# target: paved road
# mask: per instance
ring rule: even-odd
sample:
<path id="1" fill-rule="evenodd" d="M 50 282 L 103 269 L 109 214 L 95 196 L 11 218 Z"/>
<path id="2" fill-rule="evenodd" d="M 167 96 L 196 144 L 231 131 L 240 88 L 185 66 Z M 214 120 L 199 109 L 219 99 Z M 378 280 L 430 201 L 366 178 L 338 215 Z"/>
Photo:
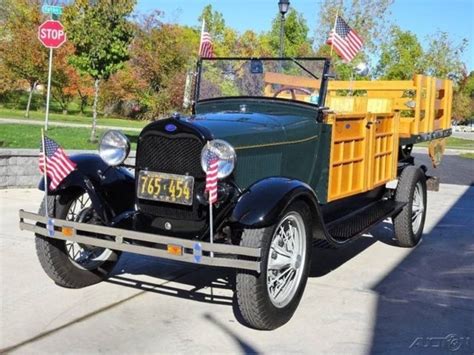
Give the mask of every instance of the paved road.
<path id="1" fill-rule="evenodd" d="M 416 165 L 425 165 L 428 169 L 428 175 L 431 175 L 439 177 L 441 183 L 464 185 L 474 185 L 474 159 L 470 159 L 455 155 L 449 154 L 445 155 L 440 166 L 436 169 L 432 167 L 432 163 L 427 153 L 414 153 L 415 161 Z"/>
<path id="2" fill-rule="evenodd" d="M 403 353 L 419 353 L 427 337 L 443 337 L 451 334 L 472 339 L 469 346 L 464 344 L 456 354 L 471 354 L 474 350 L 474 233 L 474 187 L 443 184 L 439 193 L 429 193 L 428 216 L 423 243 L 415 249 L 405 249 L 394 246 L 390 224 L 384 224 L 351 246 L 338 250 L 315 249 L 310 278 L 299 308 L 290 323 L 273 332 L 260 332 L 243 327 L 234 316 L 232 288 L 233 272 L 200 268 L 127 254 L 123 256 L 111 280 L 79 291 L 57 287 L 47 278 L 36 259 L 32 234 L 17 230 L 17 209 L 37 210 L 42 195 L 36 190 L 0 190 L 0 277 L 1 287 L 0 348 L 15 353 L 121 353 L 324 353 L 332 354 Z M 448 353 L 433 347 L 432 354 Z"/>
<path id="3" fill-rule="evenodd" d="M 44 121 L 24 119 L 0 118 L 0 124 L 23 124 L 43 126 Z M 49 126 L 62 127 L 90 128 L 92 126 L 89 124 L 72 123 L 51 121 L 48 124 Z M 114 129 L 140 132 L 143 128 L 125 127 L 115 126 L 101 125 L 97 125 L 97 129 Z"/>

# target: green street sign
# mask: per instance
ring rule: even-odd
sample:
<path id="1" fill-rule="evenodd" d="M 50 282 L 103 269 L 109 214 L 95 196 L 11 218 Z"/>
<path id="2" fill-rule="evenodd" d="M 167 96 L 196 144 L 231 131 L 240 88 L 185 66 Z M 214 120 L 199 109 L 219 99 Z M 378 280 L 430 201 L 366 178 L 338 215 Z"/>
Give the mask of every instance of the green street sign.
<path id="1" fill-rule="evenodd" d="M 43 14 L 61 15 L 62 13 L 63 8 L 61 6 L 45 5 L 47 4 L 43 5 L 41 9 Z"/>

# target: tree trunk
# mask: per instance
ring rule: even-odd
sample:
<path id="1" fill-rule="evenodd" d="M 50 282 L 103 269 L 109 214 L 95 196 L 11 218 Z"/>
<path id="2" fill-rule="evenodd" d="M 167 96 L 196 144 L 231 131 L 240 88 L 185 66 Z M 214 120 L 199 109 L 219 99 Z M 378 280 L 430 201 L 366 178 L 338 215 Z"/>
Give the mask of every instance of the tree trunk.
<path id="1" fill-rule="evenodd" d="M 84 111 L 87 104 L 87 96 L 82 94 L 81 90 L 79 88 L 77 91 L 80 98 L 80 112 L 83 116 L 84 115 Z"/>
<path id="2" fill-rule="evenodd" d="M 93 116 L 91 134 L 90 138 L 90 142 L 97 142 L 96 132 L 97 120 L 97 108 L 99 89 L 99 84 L 100 80 L 99 79 L 95 79 L 94 86 L 95 89 L 93 107 Z"/>
<path id="3" fill-rule="evenodd" d="M 31 105 L 32 96 L 37 84 L 37 81 L 35 81 L 31 84 L 30 85 L 30 91 L 28 100 L 25 114 L 25 118 L 29 118 L 30 107 Z"/>

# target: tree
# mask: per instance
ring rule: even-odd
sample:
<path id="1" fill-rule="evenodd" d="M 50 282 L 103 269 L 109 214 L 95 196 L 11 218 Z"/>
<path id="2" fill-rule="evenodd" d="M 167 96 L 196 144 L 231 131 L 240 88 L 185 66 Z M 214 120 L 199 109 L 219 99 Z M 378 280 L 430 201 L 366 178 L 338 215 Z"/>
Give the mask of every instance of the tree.
<path id="1" fill-rule="evenodd" d="M 74 47 L 71 42 L 67 42 L 62 46 L 56 50 L 53 59 L 52 90 L 52 96 L 59 104 L 63 112 L 67 112 L 68 104 L 78 95 L 80 99 L 80 112 L 84 114 L 84 109 L 87 104 L 88 97 L 93 95 L 93 90 L 91 80 L 85 77 L 85 75 L 80 75 L 76 69 L 69 63 L 68 59 L 74 52 Z"/>
<path id="2" fill-rule="evenodd" d="M 71 6 L 67 7 L 64 13 L 65 25 L 69 40 L 75 45 L 75 54 L 70 57 L 70 62 L 81 72 L 86 73 L 94 79 L 94 90 L 93 117 L 90 141 L 96 141 L 97 105 L 99 94 L 99 85 L 101 80 L 107 81 L 109 77 L 123 67 L 124 63 L 129 57 L 128 48 L 133 36 L 133 27 L 128 18 L 135 6 L 136 0 L 99 0 L 92 2 L 88 0 L 76 0 Z"/>
<path id="3" fill-rule="evenodd" d="M 208 4 L 210 5 L 205 6 L 201 14 L 198 19 L 201 24 L 203 19 L 205 20 L 206 29 L 205 30 L 210 33 L 212 37 L 214 42 L 221 44 L 224 42 L 225 31 L 226 27 L 224 18 L 222 14 L 217 11 L 213 11 L 212 5 Z M 198 29 L 201 30 L 201 27 Z"/>
<path id="4" fill-rule="evenodd" d="M 354 0 L 350 1 L 332 0 L 324 0 L 320 2 L 319 15 L 317 21 L 315 37 L 315 44 L 316 52 L 320 55 L 327 56 L 331 55 L 333 66 L 333 71 L 337 74 L 339 79 L 347 80 L 353 76 L 353 72 L 352 63 L 357 63 L 361 61 L 370 62 L 371 57 L 367 55 L 366 51 L 372 54 L 377 53 L 380 46 L 386 38 L 389 9 L 394 0 Z M 334 51 L 331 52 L 330 46 L 325 44 L 330 32 L 334 26 L 336 14 L 340 15 L 348 24 L 352 28 L 362 37 L 364 43 L 362 50 L 351 63 L 347 64 L 343 62 Z"/>
<path id="5" fill-rule="evenodd" d="M 465 66 L 461 58 L 468 45 L 468 40 L 464 38 L 458 43 L 450 39 L 448 33 L 439 31 L 427 38 L 428 43 L 426 52 L 423 59 L 423 66 L 425 69 L 426 74 L 442 78 L 450 77 L 457 85 L 465 76 Z"/>
<path id="6" fill-rule="evenodd" d="M 37 29 L 42 21 L 42 16 L 39 10 L 41 4 L 41 0 L 3 0 L 2 9 L 6 14 L 2 19 L 2 26 L 0 40 L 0 57 L 4 68 L 1 72 L 8 72 L 9 78 L 1 78 L 0 81 L 18 81 L 23 80 L 27 82 L 29 86 L 29 97 L 24 117 L 29 118 L 29 113 L 32 95 L 36 86 L 39 81 L 44 79 L 46 75 L 47 65 L 47 51 L 37 39 Z"/>
<path id="7" fill-rule="evenodd" d="M 147 89 L 138 94 L 139 103 L 146 108 L 145 118 L 157 118 L 181 106 L 184 92 L 183 91 L 187 68 L 194 64 L 197 57 L 199 44 L 199 34 L 197 30 L 189 27 L 163 23 L 160 19 L 161 14 L 157 12 L 144 18 L 137 23 L 136 36 L 131 47 L 132 58 L 130 62 L 131 68 L 141 78 L 146 81 Z"/>
<path id="8" fill-rule="evenodd" d="M 292 57 L 309 55 L 312 51 L 312 39 L 308 37 L 309 32 L 309 28 L 302 14 L 298 12 L 291 7 L 285 18 L 284 27 L 284 56 Z M 269 33 L 266 34 L 266 38 L 262 41 L 264 46 L 269 46 L 265 49 L 272 54 L 270 55 L 278 56 L 280 47 L 280 32 L 281 18 L 280 14 L 277 14 L 272 23 L 272 27 Z"/>
<path id="9" fill-rule="evenodd" d="M 373 52 L 377 50 L 380 43 L 384 41 L 387 30 L 387 17 L 389 14 L 389 9 L 394 0 L 353 0 L 348 2 L 339 0 L 324 0 L 320 2 L 319 16 L 317 22 L 317 30 L 315 37 L 317 46 L 322 46 L 326 41 L 330 31 L 334 26 L 335 19 L 337 14 L 341 16 L 348 22 L 349 26 L 357 31 L 364 41 L 364 47 Z"/>
<path id="10" fill-rule="evenodd" d="M 415 34 L 409 31 L 403 31 L 397 26 L 392 26 L 387 42 L 382 43 L 380 59 L 376 71 L 376 75 L 383 79 L 388 79 L 409 80 L 413 78 L 414 74 L 423 72 L 423 49 Z"/>

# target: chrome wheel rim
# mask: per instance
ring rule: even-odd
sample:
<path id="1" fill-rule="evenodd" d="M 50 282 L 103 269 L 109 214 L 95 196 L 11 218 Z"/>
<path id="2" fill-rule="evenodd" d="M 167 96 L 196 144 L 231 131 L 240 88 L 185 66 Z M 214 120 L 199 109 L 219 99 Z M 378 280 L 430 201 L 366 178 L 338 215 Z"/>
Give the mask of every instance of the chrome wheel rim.
<path id="1" fill-rule="evenodd" d="M 304 222 L 302 216 L 296 212 L 291 212 L 284 217 L 276 228 L 272 238 L 268 257 L 267 268 L 267 290 L 271 301 L 274 306 L 278 308 L 282 308 L 289 304 L 294 297 L 298 289 L 302 279 L 303 271 L 306 260 L 306 231 Z"/>
<path id="2" fill-rule="evenodd" d="M 421 226 L 422 221 L 425 208 L 424 204 L 423 193 L 423 188 L 421 182 L 418 182 L 415 187 L 412 204 L 412 229 L 414 234 L 418 233 Z"/>
<path id="3" fill-rule="evenodd" d="M 93 270 L 99 267 L 112 256 L 112 251 L 109 249 L 92 246 L 70 241 L 66 241 L 66 250 L 71 262 L 81 269 L 89 270 Z M 92 204 L 88 194 L 84 193 L 74 200 L 71 204 L 67 213 L 66 220 L 78 222 L 87 222 L 86 217 L 92 210 Z"/>

